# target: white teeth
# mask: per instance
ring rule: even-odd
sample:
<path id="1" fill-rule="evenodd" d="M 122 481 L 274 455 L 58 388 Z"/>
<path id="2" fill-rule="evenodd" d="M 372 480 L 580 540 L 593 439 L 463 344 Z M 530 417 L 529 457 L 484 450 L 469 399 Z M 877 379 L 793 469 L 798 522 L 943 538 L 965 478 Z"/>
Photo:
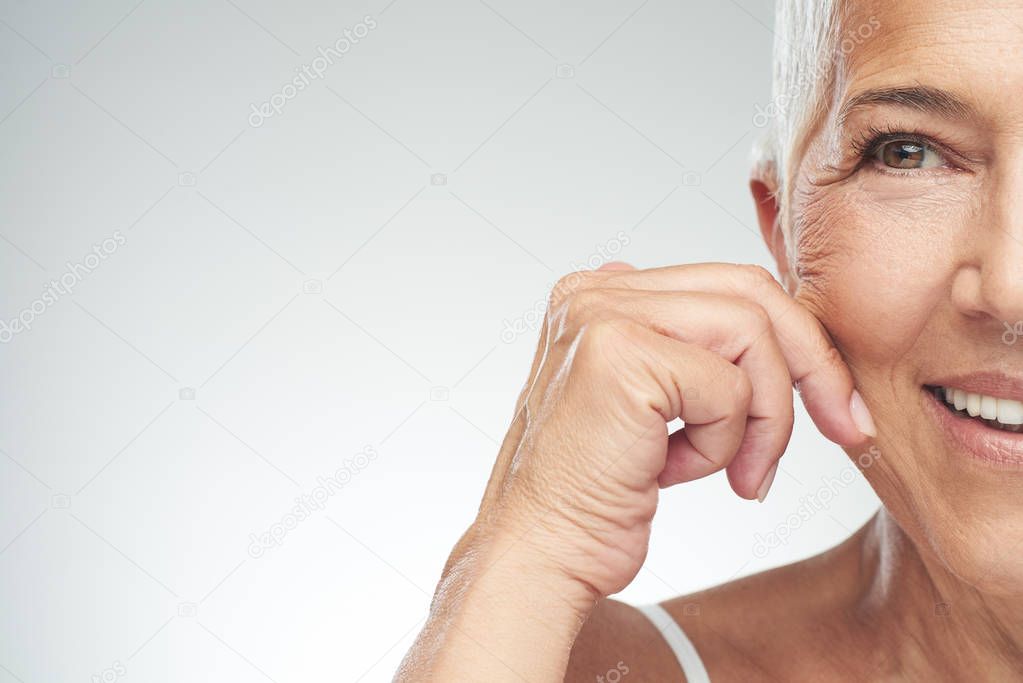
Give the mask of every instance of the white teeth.
<path id="1" fill-rule="evenodd" d="M 954 389 L 954 399 L 953 403 L 954 407 L 958 410 L 965 410 L 967 403 L 967 393 L 960 389 Z"/>
<path id="2" fill-rule="evenodd" d="M 993 420 L 997 418 L 997 407 L 998 399 L 990 396 L 981 395 L 980 414 L 983 419 Z"/>
<path id="3" fill-rule="evenodd" d="M 980 415 L 981 405 L 981 395 L 969 393 L 967 395 L 966 410 L 971 417 L 976 417 Z"/>
<path id="4" fill-rule="evenodd" d="M 997 421 L 1003 424 L 1010 425 L 1019 425 L 1023 424 L 1023 402 L 1006 399 L 998 399 L 997 404 Z"/>
<path id="5" fill-rule="evenodd" d="M 950 387 L 942 387 L 939 392 L 946 402 L 959 411 L 965 411 L 972 417 L 979 417 L 985 420 L 995 421 L 1003 425 L 1016 428 L 1009 431 L 1020 431 L 1020 427 L 1023 423 L 1023 402 L 1017 400 L 997 398 L 990 396 L 968 392 Z"/>

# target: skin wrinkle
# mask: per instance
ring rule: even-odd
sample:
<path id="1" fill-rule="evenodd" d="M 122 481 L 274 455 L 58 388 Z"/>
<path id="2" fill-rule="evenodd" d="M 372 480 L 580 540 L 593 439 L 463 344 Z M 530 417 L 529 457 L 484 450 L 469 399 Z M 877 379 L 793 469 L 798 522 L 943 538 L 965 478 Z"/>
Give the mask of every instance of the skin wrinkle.
<path id="1" fill-rule="evenodd" d="M 919 406 L 920 369 L 941 372 L 927 357 L 949 360 L 964 356 L 960 347 L 976 350 L 963 370 L 1004 366 L 1006 348 L 997 349 L 992 320 L 964 324 L 963 313 L 948 306 L 955 271 L 980 258 L 975 247 L 978 231 L 991 224 L 983 207 L 994 196 L 1012 196 L 1018 185 L 993 186 L 989 174 L 949 176 L 942 182 L 874 175 L 866 168 L 853 173 L 835 154 L 844 145 L 842 133 L 828 120 L 822 122 L 800 163 L 799 182 L 793 190 L 796 246 L 799 299 L 828 327 L 880 423 L 884 456 L 878 466 L 864 472 L 889 509 L 874 526 L 885 530 L 878 573 L 855 611 L 877 637 L 866 651 L 887 651 L 892 673 L 963 671 L 966 663 L 983 672 L 999 662 L 1008 671 L 1019 671 L 1021 633 L 1012 609 L 1001 611 L 986 591 L 1020 591 L 1020 566 L 996 562 L 989 548 L 1020 536 L 1020 523 L 1006 520 L 1016 508 L 996 502 L 1018 500 L 1020 492 L 1012 480 L 958 475 L 954 467 L 936 466 L 963 456 L 933 457 L 949 448 L 899 406 Z M 930 22 L 919 3 L 904 3 L 907 29 L 887 27 L 878 51 L 852 51 L 848 74 L 838 79 L 839 91 L 946 76 L 966 49 L 978 53 L 976 31 L 943 30 L 949 23 L 938 11 Z M 986 61 L 972 67 L 981 77 L 950 78 L 964 98 L 982 104 L 977 129 L 958 131 L 957 143 L 974 143 L 963 152 L 988 171 L 999 169 L 997 150 L 1020 156 L 1018 121 L 996 106 L 1007 99 L 993 94 L 1009 81 Z M 924 115 L 897 110 L 865 117 L 858 112 L 848 126 L 861 128 L 866 118 L 891 123 L 924 121 L 930 129 L 949 129 Z M 967 616 L 969 635 L 946 620 L 935 627 L 935 595 L 950 605 L 957 617 Z M 975 7 L 953 13 L 970 28 L 978 25 Z M 986 45 L 1000 44 L 995 54 L 1006 53 L 1005 36 L 980 41 Z M 876 8 L 888 23 L 892 13 Z M 888 279 L 885 289 L 870 285 Z"/>
<path id="2" fill-rule="evenodd" d="M 848 368 L 877 428 L 876 439 L 846 451 L 885 506 L 848 540 L 820 555 L 663 603 L 693 642 L 714 680 L 912 680 L 1023 680 L 1023 469 L 1000 469 L 971 457 L 935 420 L 931 385 L 959 374 L 988 370 L 1023 379 L 1023 347 L 1003 343 L 1004 324 L 1023 319 L 1023 106 L 1013 94 L 1023 91 L 1023 1 L 978 4 L 973 0 L 860 0 L 843 4 L 840 34 L 876 18 L 878 31 L 838 60 L 824 113 L 799 135 L 798 151 L 778 173 L 788 179 L 780 206 L 760 201 L 757 215 L 788 290 L 823 326 Z M 608 651 L 618 652 L 646 680 L 679 680 L 677 665 L 644 616 L 619 603 L 618 620 L 600 621 L 612 601 L 604 601 L 580 633 L 572 680 L 591 681 L 605 672 Z M 951 166 L 899 171 L 855 156 L 849 142 L 872 136 L 870 128 L 903 132 L 914 141 L 933 138 Z M 872 89 L 917 86 L 951 92 L 970 106 L 973 116 L 958 121 L 890 100 L 859 107 L 840 123 L 837 116 L 847 98 Z M 534 432 L 533 452 L 579 450 L 578 433 L 614 419 L 585 421 L 576 412 L 555 430 Z M 598 572 L 616 562 L 632 567 L 646 547 L 638 544 L 594 559 L 586 579 L 609 584 Z M 528 549 L 551 549 L 567 526 L 554 514 L 535 526 L 540 537 Z M 512 470 L 511 476 L 566 480 L 566 464 L 556 459 L 545 468 Z M 597 519 L 575 504 L 587 481 L 560 485 L 570 496 L 564 514 Z M 769 170 L 753 177 L 757 201 L 779 189 Z M 602 364 L 637 382 L 636 358 L 622 357 Z M 630 463 L 623 455 L 601 477 L 627 476 Z M 553 417 L 526 413 L 536 423 Z M 629 381 L 612 385 L 631 394 Z M 693 525 L 713 523 L 697 515 Z M 559 680 L 560 671 L 540 680 Z M 698 619 L 686 610 L 696 604 Z"/>
<path id="3" fill-rule="evenodd" d="M 843 255 L 835 246 L 832 236 L 833 232 L 826 229 L 834 221 L 829 219 L 829 214 L 840 211 L 840 205 L 836 202 L 829 202 L 814 188 L 800 188 L 799 208 L 797 227 L 793 232 L 799 236 L 795 268 L 797 281 L 800 285 L 800 299 L 814 308 L 811 302 L 820 300 L 821 294 L 826 288 L 823 282 L 829 271 L 839 265 Z"/>
<path id="4" fill-rule="evenodd" d="M 809 135 L 791 193 L 793 223 L 787 231 L 798 288 L 794 294 L 821 320 L 845 358 L 878 423 L 882 458 L 864 473 L 888 508 L 866 531 L 878 560 L 866 586 L 849 596 L 849 613 L 871 630 L 863 637 L 891 673 L 958 671 L 1021 671 L 1023 631 L 1015 609 L 1023 600 L 1023 552 L 1007 557 L 998 549 L 1023 542 L 1019 479 L 961 468 L 961 455 L 935 431 L 932 419 L 922 415 L 921 382 L 944 372 L 991 368 L 1020 372 L 1020 365 L 1000 342 L 1001 322 L 991 317 L 1002 296 L 1023 313 L 1023 297 L 993 290 L 990 272 L 962 279 L 961 274 L 977 263 L 1002 268 L 1004 239 L 1020 239 L 1019 170 L 1023 149 L 1023 114 L 1004 93 L 1020 91 L 1023 79 L 1018 57 L 1023 40 L 1002 13 L 1012 12 L 1017 24 L 1023 25 L 1019 3 L 1008 6 L 997 16 L 968 2 L 861 3 L 843 20 L 851 25 L 874 13 L 882 20 L 882 32 L 862 47 L 852 51 L 836 76 L 830 112 Z M 910 176 L 885 175 L 852 159 L 848 142 L 868 125 L 930 133 L 959 152 L 965 168 Z M 944 88 L 971 104 L 977 115 L 960 123 L 890 101 L 860 107 L 840 126 L 836 116 L 849 93 L 907 84 Z M 949 604 L 953 617 L 936 619 L 935 599 Z"/>

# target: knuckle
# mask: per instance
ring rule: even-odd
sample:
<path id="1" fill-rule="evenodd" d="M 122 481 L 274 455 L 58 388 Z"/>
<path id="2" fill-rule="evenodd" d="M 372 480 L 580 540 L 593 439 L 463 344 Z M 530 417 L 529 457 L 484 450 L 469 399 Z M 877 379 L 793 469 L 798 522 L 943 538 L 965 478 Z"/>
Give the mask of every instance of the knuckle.
<path id="1" fill-rule="evenodd" d="M 762 287 L 780 287 L 780 285 L 772 273 L 762 266 L 755 264 L 744 264 L 739 266 L 743 275 L 747 282 L 757 288 Z"/>
<path id="2" fill-rule="evenodd" d="M 712 346 L 712 350 L 732 360 L 738 357 L 773 328 L 773 322 L 765 308 L 758 303 L 744 298 L 732 297 L 722 300 L 722 306 L 728 306 L 732 314 L 733 321 L 729 326 L 718 333 Z"/>
<path id="3" fill-rule="evenodd" d="M 704 453 L 704 456 L 715 469 L 722 469 L 728 466 L 734 457 L 734 454 L 727 449 L 722 448 L 718 448 Z"/>
<path id="4" fill-rule="evenodd" d="M 560 314 L 569 326 L 582 326 L 590 319 L 596 317 L 598 312 L 602 309 L 608 294 L 598 289 L 580 289 L 570 294 L 561 302 Z"/>
<path id="5" fill-rule="evenodd" d="M 581 290 L 591 287 L 594 280 L 596 279 L 593 271 L 577 271 L 561 276 L 555 284 L 550 294 L 550 304 L 552 308 L 558 306 L 566 299 L 574 293 Z"/>
<path id="6" fill-rule="evenodd" d="M 753 385 L 748 375 L 736 366 L 731 366 L 735 369 L 730 372 L 731 392 L 735 399 L 737 405 L 744 410 L 748 411 L 752 403 L 753 397 Z"/>
<path id="7" fill-rule="evenodd" d="M 616 330 L 611 322 L 603 320 L 598 320 L 585 325 L 580 331 L 580 345 L 586 351 L 592 351 L 603 352 L 614 347 L 619 343 L 620 333 Z"/>
<path id="8" fill-rule="evenodd" d="M 747 319 L 747 324 L 751 326 L 753 333 L 762 333 L 771 326 L 771 319 L 765 308 L 758 303 L 747 299 L 742 299 L 740 305 L 744 315 Z"/>
<path id="9" fill-rule="evenodd" d="M 578 351 L 584 367 L 610 369 L 614 372 L 629 356 L 627 350 L 630 345 L 641 343 L 635 324 L 625 319 L 605 320 L 592 320 L 581 327 L 577 335 L 577 343 Z"/>

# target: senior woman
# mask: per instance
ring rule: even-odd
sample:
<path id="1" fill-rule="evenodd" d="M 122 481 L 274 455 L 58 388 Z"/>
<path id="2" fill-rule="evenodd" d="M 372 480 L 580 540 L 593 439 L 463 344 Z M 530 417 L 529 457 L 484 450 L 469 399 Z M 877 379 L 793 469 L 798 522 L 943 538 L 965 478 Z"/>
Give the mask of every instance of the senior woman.
<path id="1" fill-rule="evenodd" d="M 782 0 L 778 7 L 774 89 L 779 114 L 751 184 L 763 235 L 778 265 L 780 283 L 758 267 L 705 264 L 640 271 L 621 264 L 564 280 L 554 293 L 532 369 L 476 519 L 451 554 L 427 623 L 398 673 L 398 680 L 489 681 L 708 681 L 1000 681 L 1023 680 L 1023 357 L 1005 336 L 1023 313 L 1023 1 L 903 0 L 896 2 Z M 660 490 L 725 469 L 736 495 L 763 500 L 791 434 L 794 385 L 820 433 L 844 448 L 884 502 L 879 512 L 847 541 L 820 556 L 641 610 L 606 598 L 628 585 L 642 565 Z M 700 603 L 700 618 L 685 618 L 684 604 Z M 669 435 L 665 424 L 679 416 L 686 426 Z"/>

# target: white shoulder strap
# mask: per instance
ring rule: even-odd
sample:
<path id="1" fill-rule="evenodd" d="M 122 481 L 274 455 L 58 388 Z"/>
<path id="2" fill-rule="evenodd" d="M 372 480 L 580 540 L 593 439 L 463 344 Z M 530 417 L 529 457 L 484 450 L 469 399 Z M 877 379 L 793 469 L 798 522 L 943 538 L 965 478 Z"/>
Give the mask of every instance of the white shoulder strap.
<path id="1" fill-rule="evenodd" d="M 656 603 L 637 607 L 656 627 L 675 655 L 685 675 L 687 683 L 710 683 L 709 677 L 700 657 L 692 643 L 682 629 L 666 610 Z"/>

